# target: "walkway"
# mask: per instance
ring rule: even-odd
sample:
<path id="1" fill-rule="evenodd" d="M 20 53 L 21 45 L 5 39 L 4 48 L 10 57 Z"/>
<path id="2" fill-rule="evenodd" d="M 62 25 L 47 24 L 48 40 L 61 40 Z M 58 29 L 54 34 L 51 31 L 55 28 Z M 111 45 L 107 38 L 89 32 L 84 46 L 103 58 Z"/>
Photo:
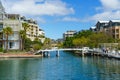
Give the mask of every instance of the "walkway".
<path id="1" fill-rule="evenodd" d="M 98 48 L 94 49 L 89 49 L 88 47 L 85 47 L 81 48 L 70 48 L 56 49 L 48 49 L 36 51 L 38 52 L 34 54 L 42 53 L 41 54 L 47 53 L 47 56 L 50 56 L 50 53 L 49 52 L 55 51 L 58 53 L 56 55 L 60 56 L 59 55 L 59 51 L 80 51 L 82 52 L 78 54 L 80 54 L 85 55 L 83 54 L 92 55 L 104 56 L 116 58 L 120 59 L 120 52 L 110 51 L 109 51 L 106 53 L 102 51 L 102 50 Z"/>
<path id="2" fill-rule="evenodd" d="M 36 53 L 42 52 L 46 52 L 57 51 L 84 51 L 84 52 L 88 51 L 92 51 L 92 49 L 87 48 L 89 47 L 86 47 L 82 48 L 69 48 L 57 49 L 50 49 L 40 50 Z"/>

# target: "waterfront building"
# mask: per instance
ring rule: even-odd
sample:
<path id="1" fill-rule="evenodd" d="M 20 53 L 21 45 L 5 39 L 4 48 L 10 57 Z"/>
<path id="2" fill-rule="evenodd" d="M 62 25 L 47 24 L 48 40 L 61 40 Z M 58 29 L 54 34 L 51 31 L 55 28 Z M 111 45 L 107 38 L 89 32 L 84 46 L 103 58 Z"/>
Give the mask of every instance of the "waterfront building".
<path id="1" fill-rule="evenodd" d="M 19 33 L 20 30 L 24 30 L 23 26 L 21 25 L 24 23 L 28 23 L 29 27 L 29 31 L 28 29 L 26 33 L 27 38 L 30 38 L 31 40 L 32 41 L 40 35 L 43 35 L 44 31 L 43 32 L 42 34 L 39 33 L 39 26 L 35 20 L 31 19 L 26 19 L 23 15 L 21 18 L 20 14 L 10 14 L 6 13 L 4 7 L 3 8 L 2 4 L 0 0 L 0 48 L 6 49 L 6 43 L 5 34 L 1 31 L 3 31 L 3 28 L 10 27 L 12 28 L 13 32 L 13 34 L 8 37 L 8 49 L 11 50 L 17 50 L 22 48 L 21 43 L 21 39 Z"/>
<path id="2" fill-rule="evenodd" d="M 99 32 L 103 32 L 110 35 L 115 39 L 120 39 L 120 20 L 112 20 L 108 21 L 98 21 L 96 25 L 96 31 Z"/>
<path id="3" fill-rule="evenodd" d="M 35 40 L 36 37 L 37 39 L 39 27 L 36 21 L 32 19 L 26 20 L 27 24 L 28 22 L 29 28 L 26 33 L 27 34 L 27 38 L 30 38 L 31 41 L 33 41 Z"/>
<path id="4" fill-rule="evenodd" d="M 90 31 L 96 32 L 96 27 L 94 26 L 90 28 Z"/>
<path id="5" fill-rule="evenodd" d="M 113 38 L 118 39 L 120 39 L 120 20 L 111 20 L 110 19 L 109 24 L 108 30 L 110 34 L 111 34 Z"/>
<path id="6" fill-rule="evenodd" d="M 45 34 L 44 30 L 43 30 L 39 28 L 38 35 L 38 37 L 43 44 L 45 40 Z"/>
<path id="7" fill-rule="evenodd" d="M 3 32 L 2 34 L 3 26 L 3 20 L 5 17 L 5 10 L 3 6 L 2 5 L 1 0 L 0 3 L 0 48 L 2 48 L 3 44 Z"/>
<path id="8" fill-rule="evenodd" d="M 38 24 L 36 23 L 38 22 L 32 19 L 26 19 L 25 16 L 22 16 L 21 19 L 22 24 L 23 23 L 27 23 L 28 24 L 28 28 L 26 33 L 27 37 L 28 38 L 32 41 L 36 40 L 35 39 L 35 38 L 39 38 L 39 40 L 43 43 L 45 39 L 44 36 L 45 36 L 45 32 L 41 29 L 40 28 Z"/>
<path id="9" fill-rule="evenodd" d="M 71 30 L 69 31 L 68 31 L 63 34 L 63 38 L 64 40 L 68 37 L 73 37 L 76 32 L 77 31 Z"/>
<path id="10" fill-rule="evenodd" d="M 12 28 L 13 32 L 13 34 L 8 37 L 8 49 L 20 49 L 20 43 L 19 30 L 23 29 L 22 28 L 22 26 L 20 22 L 20 15 L 18 14 L 7 14 L 5 11 L 4 6 L 3 8 L 1 1 L 0 3 L 0 48 L 6 49 L 6 43 L 5 34 L 1 31 L 3 31 L 3 28 L 10 27 Z"/>
<path id="11" fill-rule="evenodd" d="M 23 29 L 20 19 L 20 15 L 18 14 L 5 14 L 6 17 L 3 21 L 3 28 L 10 27 L 12 28 L 13 32 L 13 34 L 8 37 L 8 49 L 12 50 L 15 49 L 21 49 L 20 42 L 21 38 L 20 40 L 19 32 L 20 30 L 24 30 Z M 6 42 L 5 35 L 3 32 L 3 40 L 4 44 L 3 42 L 3 47 L 5 50 L 6 46 Z"/>
<path id="12" fill-rule="evenodd" d="M 101 32 L 106 31 L 107 26 L 108 28 L 109 21 L 98 21 L 96 25 L 96 31 L 97 31 Z"/>

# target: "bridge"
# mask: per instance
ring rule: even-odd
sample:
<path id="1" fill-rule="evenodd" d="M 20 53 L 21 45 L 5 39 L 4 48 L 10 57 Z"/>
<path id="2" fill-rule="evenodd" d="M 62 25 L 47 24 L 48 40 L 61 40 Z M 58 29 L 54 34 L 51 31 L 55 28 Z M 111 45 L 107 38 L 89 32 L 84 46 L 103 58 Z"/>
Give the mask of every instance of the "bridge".
<path id="1" fill-rule="evenodd" d="M 84 47 L 82 48 L 69 48 L 57 49 L 48 49 L 42 50 L 38 50 L 36 54 L 41 53 L 42 55 L 46 55 L 47 53 L 47 56 L 50 56 L 50 53 L 48 52 L 56 51 L 57 52 L 56 56 L 59 56 L 59 52 L 62 51 L 81 51 L 84 56 L 84 53 L 89 53 L 87 52 L 92 51 L 94 50 L 87 48 L 89 47 Z"/>
<path id="2" fill-rule="evenodd" d="M 99 48 L 97 48 L 89 49 L 88 47 L 84 47 L 82 48 L 70 48 L 56 49 L 47 49 L 43 50 L 39 50 L 34 54 L 43 54 L 41 55 L 49 57 L 50 56 L 50 52 L 55 51 L 56 51 L 56 56 L 59 57 L 60 56 L 59 52 L 62 51 L 80 51 L 81 53 L 79 54 L 84 55 L 84 54 L 91 55 L 104 56 L 115 58 L 120 59 L 120 50 L 119 52 L 115 52 L 113 49 L 113 51 L 103 52 L 104 51 Z"/>

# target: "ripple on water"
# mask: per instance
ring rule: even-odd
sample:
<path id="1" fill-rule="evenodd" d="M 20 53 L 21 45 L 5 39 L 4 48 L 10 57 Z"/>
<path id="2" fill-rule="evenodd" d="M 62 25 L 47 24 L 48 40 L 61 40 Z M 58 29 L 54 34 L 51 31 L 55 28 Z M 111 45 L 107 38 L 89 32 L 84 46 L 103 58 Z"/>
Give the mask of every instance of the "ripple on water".
<path id="1" fill-rule="evenodd" d="M 60 52 L 60 57 L 55 57 L 55 52 L 53 52 L 49 58 L 42 58 L 20 59 L 14 59 L 0 60 L 0 80 L 120 80 L 120 62 L 119 60 L 103 58 L 99 57 L 79 57 L 74 55 L 67 52 Z"/>

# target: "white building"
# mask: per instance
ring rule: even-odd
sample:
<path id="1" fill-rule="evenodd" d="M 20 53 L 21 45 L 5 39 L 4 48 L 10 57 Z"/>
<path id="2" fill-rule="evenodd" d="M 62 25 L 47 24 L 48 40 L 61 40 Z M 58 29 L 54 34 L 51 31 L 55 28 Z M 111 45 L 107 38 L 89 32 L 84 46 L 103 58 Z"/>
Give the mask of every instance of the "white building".
<path id="1" fill-rule="evenodd" d="M 31 39 L 32 41 L 37 37 L 40 35 L 44 35 L 45 34 L 44 31 L 42 32 L 39 31 L 39 27 L 37 23 L 35 23 L 37 22 L 31 19 L 26 20 L 26 18 L 24 17 L 22 17 L 18 14 L 8 14 L 6 13 L 4 8 L 1 3 L 1 0 L 0 2 L 0 48 L 6 49 L 6 41 L 5 34 L 2 32 L 3 28 L 10 27 L 12 28 L 13 32 L 13 34 L 8 37 L 8 49 L 11 50 L 15 50 L 20 49 L 22 48 L 21 43 L 21 39 L 19 33 L 20 30 L 24 30 L 22 26 L 23 22 L 27 22 L 29 26 L 29 29 L 31 30 L 27 30 L 27 37 Z"/>
<path id="2" fill-rule="evenodd" d="M 20 44 L 20 40 L 19 31 L 23 29 L 22 26 L 21 22 L 20 21 L 20 15 L 18 14 L 5 14 L 7 18 L 6 17 L 3 21 L 3 28 L 10 27 L 12 28 L 13 32 L 13 34 L 9 36 L 8 41 L 9 39 L 8 44 L 8 49 L 20 49 L 21 48 Z M 4 43 L 3 47 L 5 50 L 6 46 L 6 41 L 4 33 L 3 34 L 3 39 Z"/>
<path id="3" fill-rule="evenodd" d="M 41 29 L 39 29 L 38 34 L 39 38 L 42 43 L 44 43 L 45 39 L 45 32 Z"/>
<path id="4" fill-rule="evenodd" d="M 8 49 L 20 49 L 20 45 L 19 30 L 23 29 L 22 28 L 22 25 L 21 24 L 19 16 L 20 17 L 18 14 L 6 14 L 5 10 L 0 1 L 0 48 L 6 49 L 6 43 L 5 34 L 2 32 L 3 28 L 7 27 L 11 27 L 13 31 L 13 34 L 12 35 L 8 37 Z"/>
<path id="5" fill-rule="evenodd" d="M 63 34 L 63 38 L 64 40 L 68 37 L 73 37 L 76 32 L 77 31 L 71 30 L 69 31 L 68 31 Z"/>

